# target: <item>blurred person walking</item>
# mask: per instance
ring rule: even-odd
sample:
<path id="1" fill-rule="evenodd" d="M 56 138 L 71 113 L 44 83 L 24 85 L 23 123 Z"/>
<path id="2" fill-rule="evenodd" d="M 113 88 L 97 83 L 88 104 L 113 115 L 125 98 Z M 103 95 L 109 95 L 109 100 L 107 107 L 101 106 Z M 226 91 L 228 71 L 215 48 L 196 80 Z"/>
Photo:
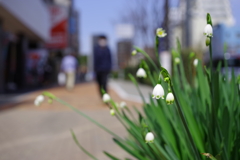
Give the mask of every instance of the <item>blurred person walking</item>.
<path id="1" fill-rule="evenodd" d="M 61 66 L 61 70 L 65 73 L 66 77 L 66 89 L 70 90 L 74 88 L 76 76 L 76 74 L 78 66 L 78 62 L 74 55 L 74 53 L 69 49 L 66 50 L 66 54 L 65 56 L 62 60 Z"/>
<path id="2" fill-rule="evenodd" d="M 111 52 L 107 44 L 107 37 L 103 35 L 98 37 L 98 43 L 94 48 L 94 69 L 96 77 L 96 80 L 98 84 L 100 95 L 102 95 L 101 90 L 101 88 L 105 90 L 107 93 L 107 84 L 108 76 L 111 70 L 112 66 Z"/>

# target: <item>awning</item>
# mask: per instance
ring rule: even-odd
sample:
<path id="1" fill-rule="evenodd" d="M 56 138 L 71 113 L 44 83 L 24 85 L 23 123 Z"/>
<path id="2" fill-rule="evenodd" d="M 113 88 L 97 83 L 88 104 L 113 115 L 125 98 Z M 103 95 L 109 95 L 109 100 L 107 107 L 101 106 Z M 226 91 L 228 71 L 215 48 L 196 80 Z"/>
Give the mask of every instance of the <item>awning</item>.
<path id="1" fill-rule="evenodd" d="M 10 32 L 17 33 L 23 33 L 30 37 L 30 38 L 42 41 L 46 41 L 49 39 L 50 21 L 50 15 L 48 10 L 47 7 L 42 0 L 0 0 L 0 19 L 2 23 L 4 29 Z"/>

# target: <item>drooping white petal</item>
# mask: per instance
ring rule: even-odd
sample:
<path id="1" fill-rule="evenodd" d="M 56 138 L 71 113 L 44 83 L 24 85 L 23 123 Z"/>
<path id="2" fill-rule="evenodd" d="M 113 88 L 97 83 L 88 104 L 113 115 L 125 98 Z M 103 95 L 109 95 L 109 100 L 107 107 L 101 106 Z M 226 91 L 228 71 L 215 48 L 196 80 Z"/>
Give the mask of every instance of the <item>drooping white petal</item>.
<path id="1" fill-rule="evenodd" d="M 146 78 L 147 75 L 146 74 L 145 70 L 143 68 L 139 68 L 136 74 L 137 77 L 142 78 Z"/>
<path id="2" fill-rule="evenodd" d="M 193 64 L 195 67 L 198 65 L 198 59 L 194 59 Z"/>
<path id="3" fill-rule="evenodd" d="M 110 101 L 111 98 L 110 98 L 109 94 L 106 93 L 104 94 L 102 100 L 103 98 L 103 102 L 105 102 L 105 103 Z"/>
<path id="4" fill-rule="evenodd" d="M 149 142 L 153 142 L 154 138 L 154 136 L 152 132 L 148 132 L 145 137 L 145 141 L 148 143 Z"/>
<path id="5" fill-rule="evenodd" d="M 163 98 L 164 95 L 164 91 L 163 87 L 159 84 L 157 84 L 154 88 L 153 90 L 152 97 L 157 99 L 162 98 Z"/>
<path id="6" fill-rule="evenodd" d="M 209 24 L 207 24 L 204 29 L 204 35 L 212 37 L 213 33 L 213 30 L 211 25 Z"/>

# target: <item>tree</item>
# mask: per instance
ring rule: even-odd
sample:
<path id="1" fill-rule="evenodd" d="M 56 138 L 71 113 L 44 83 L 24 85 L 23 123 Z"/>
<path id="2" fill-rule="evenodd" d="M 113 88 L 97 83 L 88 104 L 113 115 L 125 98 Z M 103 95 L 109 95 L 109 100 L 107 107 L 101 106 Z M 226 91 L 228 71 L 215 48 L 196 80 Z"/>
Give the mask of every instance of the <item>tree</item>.
<path id="1" fill-rule="evenodd" d="M 161 27 L 167 30 L 168 25 L 168 14 L 163 13 L 168 11 L 168 0 L 165 1 L 165 5 L 163 5 L 163 1 L 157 0 L 140 0 L 142 1 L 136 0 L 134 0 L 130 2 L 128 0 L 128 4 L 125 6 L 124 13 L 121 13 L 120 17 L 120 21 L 124 23 L 132 23 L 135 29 L 135 43 L 144 47 L 148 47 L 148 46 L 152 47 L 154 44 L 154 39 L 151 38 L 155 35 L 155 33 L 157 28 Z M 164 7 L 165 9 L 162 8 Z"/>

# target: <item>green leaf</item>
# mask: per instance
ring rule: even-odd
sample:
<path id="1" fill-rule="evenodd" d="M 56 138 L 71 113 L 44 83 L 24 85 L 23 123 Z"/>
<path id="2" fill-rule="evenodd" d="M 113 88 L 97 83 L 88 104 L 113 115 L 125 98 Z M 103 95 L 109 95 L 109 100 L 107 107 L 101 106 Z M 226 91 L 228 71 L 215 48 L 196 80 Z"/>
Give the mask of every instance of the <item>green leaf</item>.
<path id="1" fill-rule="evenodd" d="M 115 139 L 113 139 L 116 144 L 117 144 L 126 151 L 133 156 L 139 159 L 144 160 L 148 160 L 148 159 L 140 155 L 137 151 L 138 150 L 132 150 L 125 144 L 121 141 L 114 138 Z"/>
<path id="2" fill-rule="evenodd" d="M 83 147 L 81 146 L 76 137 L 72 129 L 71 131 L 73 139 L 79 148 L 86 154 L 94 160 L 97 160 L 97 158 L 95 157 L 90 153 Z"/>
<path id="3" fill-rule="evenodd" d="M 119 160 L 121 159 L 117 158 L 109 153 L 105 151 L 104 152 L 105 156 L 106 155 L 113 160 Z"/>
<path id="4" fill-rule="evenodd" d="M 157 72 L 158 70 L 158 68 L 154 62 L 147 53 L 143 50 L 136 46 L 134 46 L 135 50 L 140 53 L 144 55 L 152 65 L 155 69 Z"/>

